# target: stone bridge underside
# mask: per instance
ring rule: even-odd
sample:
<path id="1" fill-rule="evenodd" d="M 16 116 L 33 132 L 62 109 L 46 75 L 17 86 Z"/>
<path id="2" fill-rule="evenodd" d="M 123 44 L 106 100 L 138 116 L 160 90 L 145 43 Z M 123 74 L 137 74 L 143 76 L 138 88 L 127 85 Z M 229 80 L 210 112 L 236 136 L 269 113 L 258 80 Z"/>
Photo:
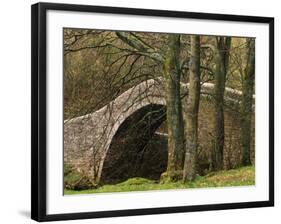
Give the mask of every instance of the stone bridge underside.
<path id="1" fill-rule="evenodd" d="M 69 165 L 79 172 L 88 177 L 96 183 L 114 183 L 125 180 L 130 177 L 137 176 L 142 176 L 152 178 L 157 178 L 166 167 L 167 157 L 167 141 L 164 135 L 155 135 L 155 131 L 165 120 L 165 110 L 164 87 L 161 79 L 155 80 L 151 79 L 129 89 L 107 105 L 97 111 L 83 116 L 64 121 L 64 163 Z M 200 107 L 205 108 L 204 112 L 199 118 L 199 129 L 204 130 L 201 134 L 203 139 L 211 138 L 211 120 L 210 113 L 205 111 L 211 110 L 211 104 L 202 100 Z M 226 101 L 236 104 L 240 99 L 242 92 L 227 88 L 226 91 Z M 151 138 L 156 138 L 159 143 L 158 148 L 153 154 L 149 154 L 148 150 Z M 202 85 L 202 96 L 209 96 L 213 89 L 213 84 L 206 83 Z M 233 128 L 233 124 L 237 125 L 237 114 L 232 114 L 230 110 L 229 116 L 232 123 L 225 125 Z M 188 94 L 188 84 L 182 86 L 184 95 Z M 160 162 L 155 165 L 150 157 L 158 157 Z M 235 147 L 240 150 L 239 141 Z M 237 127 L 237 132 L 239 132 L 239 127 Z"/>

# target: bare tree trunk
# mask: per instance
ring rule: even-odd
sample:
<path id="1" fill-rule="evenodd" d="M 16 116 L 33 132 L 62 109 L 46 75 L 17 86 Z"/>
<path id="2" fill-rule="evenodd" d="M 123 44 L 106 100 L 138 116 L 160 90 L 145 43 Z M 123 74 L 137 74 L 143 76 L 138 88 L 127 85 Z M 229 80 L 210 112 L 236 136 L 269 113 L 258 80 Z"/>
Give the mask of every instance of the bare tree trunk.
<path id="1" fill-rule="evenodd" d="M 223 162 L 224 140 L 224 96 L 226 76 L 228 68 L 229 60 L 229 52 L 231 44 L 231 37 L 216 37 L 216 44 L 215 61 L 216 65 L 214 81 L 215 83 L 214 90 L 215 108 L 214 131 L 214 144 L 212 156 L 211 168 L 214 170 L 218 170 L 223 168 Z"/>
<path id="2" fill-rule="evenodd" d="M 180 68 L 179 64 L 180 44 L 180 35 L 171 34 L 173 35 L 169 35 L 169 44 L 168 48 L 166 52 L 165 59 L 163 66 L 164 77 L 166 90 L 167 119 L 168 135 L 168 158 L 167 173 L 172 172 L 178 170 L 182 170 L 183 164 L 184 151 L 183 136 L 183 127 L 182 108 L 180 96 Z"/>
<path id="3" fill-rule="evenodd" d="M 242 86 L 242 117 L 241 121 L 242 137 L 242 165 L 250 165 L 251 163 L 250 156 L 251 134 L 251 129 L 252 109 L 253 93 L 254 89 L 255 67 L 255 40 L 252 38 L 248 38 L 247 41 L 247 46 L 248 50 L 247 57 L 247 62 L 246 67 L 244 71 L 244 74 Z"/>
<path id="4" fill-rule="evenodd" d="M 185 125 L 186 123 L 185 130 L 185 157 L 183 175 L 183 182 L 194 180 L 196 173 L 197 156 L 198 138 L 198 116 L 200 97 L 200 36 L 196 36 L 192 35 L 191 38 L 191 53 L 189 65 L 189 69 L 190 73 L 189 76 L 189 94 L 186 100 L 186 104 L 184 113 Z"/>

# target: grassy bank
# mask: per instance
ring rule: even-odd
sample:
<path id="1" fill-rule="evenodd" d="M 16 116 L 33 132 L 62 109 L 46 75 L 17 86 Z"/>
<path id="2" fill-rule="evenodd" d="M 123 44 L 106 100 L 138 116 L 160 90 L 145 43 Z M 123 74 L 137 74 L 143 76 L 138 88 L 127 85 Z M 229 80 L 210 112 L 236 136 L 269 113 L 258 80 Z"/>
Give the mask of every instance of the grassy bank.
<path id="1" fill-rule="evenodd" d="M 175 189 L 196 188 L 217 187 L 236 186 L 240 186 L 255 185 L 255 169 L 251 166 L 247 167 L 243 167 L 236 169 L 231 170 L 214 172 L 202 177 L 199 176 L 192 182 L 184 184 L 181 181 L 170 183 L 161 184 L 154 181 L 142 178 L 132 178 L 124 182 L 118 184 L 112 185 L 105 185 L 100 187 L 96 189 L 83 190 L 79 191 L 65 189 L 65 195 L 78 194 L 90 194 L 94 193 L 115 192 L 141 191 L 154 190 Z"/>

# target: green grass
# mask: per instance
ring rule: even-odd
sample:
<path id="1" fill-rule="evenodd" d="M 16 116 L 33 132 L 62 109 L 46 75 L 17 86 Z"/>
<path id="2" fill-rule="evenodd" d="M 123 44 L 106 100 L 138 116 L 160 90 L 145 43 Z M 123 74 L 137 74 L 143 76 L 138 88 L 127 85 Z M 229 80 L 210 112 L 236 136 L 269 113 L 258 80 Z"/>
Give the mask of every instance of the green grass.
<path id="1" fill-rule="evenodd" d="M 112 185 L 105 185 L 100 187 L 96 189 L 91 189 L 78 191 L 65 189 L 64 193 L 67 195 L 78 194 L 90 194 L 94 193 L 117 192 L 144 191 L 153 190 L 175 189 L 198 188 L 218 187 L 239 186 L 246 186 L 255 184 L 255 169 L 251 166 L 243 167 L 236 169 L 224 171 L 212 172 L 205 176 L 199 176 L 192 182 L 187 183 L 183 183 L 182 181 L 166 183 L 158 183 L 154 181 L 143 178 L 131 178 L 124 182 L 118 184 Z"/>

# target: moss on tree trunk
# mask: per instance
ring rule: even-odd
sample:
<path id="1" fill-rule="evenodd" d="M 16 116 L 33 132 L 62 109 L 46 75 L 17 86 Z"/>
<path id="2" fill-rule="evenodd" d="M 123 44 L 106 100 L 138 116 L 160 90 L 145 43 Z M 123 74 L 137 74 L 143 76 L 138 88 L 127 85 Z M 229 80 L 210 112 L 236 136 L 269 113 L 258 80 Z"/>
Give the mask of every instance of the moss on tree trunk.
<path id="1" fill-rule="evenodd" d="M 198 140 L 198 116 L 200 97 L 200 36 L 191 36 L 191 53 L 189 65 L 189 94 L 185 101 L 185 109 L 184 114 L 185 124 L 185 158 L 183 176 L 183 181 L 191 181 L 195 179 L 196 171 L 197 154 Z"/>
<path id="2" fill-rule="evenodd" d="M 244 74 L 242 86 L 242 109 L 241 107 L 242 113 L 241 125 L 242 143 L 242 165 L 247 165 L 251 164 L 250 156 L 251 136 L 251 128 L 252 110 L 253 94 L 254 88 L 255 66 L 255 40 L 253 39 L 248 38 L 247 41 L 248 52 L 247 55 L 247 62 Z"/>
<path id="3" fill-rule="evenodd" d="M 231 44 L 231 37 L 216 37 L 216 46 L 215 59 L 216 65 L 214 77 L 214 81 L 215 85 L 214 90 L 215 108 L 214 131 L 214 143 L 212 155 L 211 168 L 214 170 L 218 170 L 223 168 L 223 162 L 224 140 L 224 100 L 225 84 L 226 78 L 229 62 L 229 56 L 230 52 L 229 52 Z"/>
<path id="4" fill-rule="evenodd" d="M 183 127 L 182 108 L 180 94 L 180 67 L 179 63 L 180 45 L 180 35 L 171 34 L 168 38 L 169 38 L 169 43 L 167 49 L 165 53 L 165 60 L 163 66 L 163 71 L 165 83 L 165 94 L 167 109 L 167 118 L 168 140 L 168 157 L 167 172 L 172 172 L 177 170 L 181 170 L 183 166 L 184 151 L 183 138 Z"/>

